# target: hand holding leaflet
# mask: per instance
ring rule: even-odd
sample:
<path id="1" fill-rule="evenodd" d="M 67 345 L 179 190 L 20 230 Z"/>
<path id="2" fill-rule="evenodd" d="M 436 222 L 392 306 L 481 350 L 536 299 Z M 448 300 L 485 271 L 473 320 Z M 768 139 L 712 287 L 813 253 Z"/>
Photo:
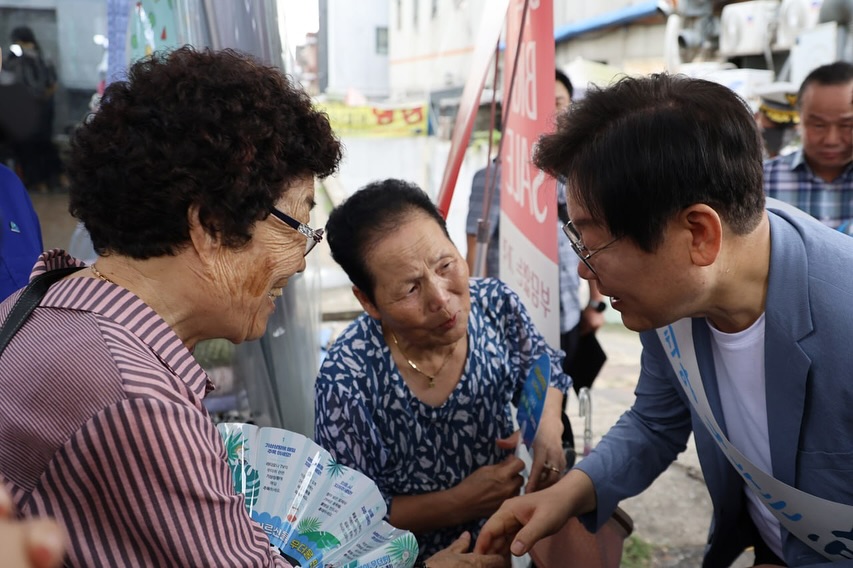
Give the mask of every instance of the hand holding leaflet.
<path id="1" fill-rule="evenodd" d="M 217 426 L 224 440 L 236 491 L 244 495 L 248 514 L 268 533 L 271 543 L 296 567 L 357 568 L 364 565 L 373 568 L 411 568 L 418 554 L 417 542 L 412 534 L 392 527 L 382 520 L 386 513 L 385 502 L 374 482 L 359 472 L 335 462 L 327 451 L 300 434 L 277 428 L 260 428 L 248 424 L 228 423 Z"/>

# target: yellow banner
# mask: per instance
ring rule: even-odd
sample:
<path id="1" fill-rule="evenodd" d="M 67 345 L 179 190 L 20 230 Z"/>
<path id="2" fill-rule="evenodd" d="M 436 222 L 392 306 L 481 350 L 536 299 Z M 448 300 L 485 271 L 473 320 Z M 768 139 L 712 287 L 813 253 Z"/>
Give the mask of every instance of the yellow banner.
<path id="1" fill-rule="evenodd" d="M 427 134 L 428 128 L 427 118 L 428 108 L 426 103 L 402 106 L 350 106 L 340 103 L 315 103 L 317 108 L 327 113 L 330 119 L 331 125 L 336 134 L 340 136 L 395 137 L 422 136 Z"/>

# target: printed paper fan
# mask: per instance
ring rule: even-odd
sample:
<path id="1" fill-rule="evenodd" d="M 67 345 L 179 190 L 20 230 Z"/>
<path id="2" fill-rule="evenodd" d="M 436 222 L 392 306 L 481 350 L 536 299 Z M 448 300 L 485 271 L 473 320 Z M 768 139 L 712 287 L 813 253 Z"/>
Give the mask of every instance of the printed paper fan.
<path id="1" fill-rule="evenodd" d="M 225 443 L 229 465 L 232 469 L 235 491 L 244 495 L 248 514 L 265 529 L 272 543 L 294 566 L 338 568 L 412 568 L 418 554 L 418 544 L 410 532 L 397 529 L 385 523 L 386 505 L 375 483 L 360 472 L 334 461 L 329 453 L 311 440 L 297 433 L 275 428 L 263 428 L 243 423 L 225 423 L 217 425 Z"/>

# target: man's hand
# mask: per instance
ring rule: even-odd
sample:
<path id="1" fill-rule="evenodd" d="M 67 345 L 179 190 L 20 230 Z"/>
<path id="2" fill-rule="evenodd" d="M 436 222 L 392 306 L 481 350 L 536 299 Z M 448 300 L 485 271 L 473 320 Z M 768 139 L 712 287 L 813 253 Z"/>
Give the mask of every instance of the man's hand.
<path id="1" fill-rule="evenodd" d="M 508 557 L 496 554 L 483 555 L 465 552 L 469 549 L 471 542 L 471 534 L 465 531 L 459 538 L 447 548 L 431 556 L 426 562 L 428 568 L 504 568 L 510 565 Z"/>
<path id="2" fill-rule="evenodd" d="M 483 526 L 474 549 L 475 553 L 490 553 L 505 554 L 508 550 L 514 555 L 519 556 L 529 551 L 532 546 L 541 539 L 558 531 L 571 517 L 594 510 L 596 506 L 595 491 L 591 479 L 579 469 L 572 469 L 562 480 L 552 487 L 506 501 L 494 515 Z"/>

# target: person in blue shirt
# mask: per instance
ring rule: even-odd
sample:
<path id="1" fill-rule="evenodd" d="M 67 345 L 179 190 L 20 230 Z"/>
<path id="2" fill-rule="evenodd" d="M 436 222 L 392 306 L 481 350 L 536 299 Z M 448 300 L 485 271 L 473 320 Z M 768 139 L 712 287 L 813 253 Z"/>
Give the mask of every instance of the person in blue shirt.
<path id="1" fill-rule="evenodd" d="M 0 165 L 0 302 L 27 284 L 32 268 L 37 258 L 43 251 L 43 245 L 40 224 L 29 196 L 21 180 L 7 167 Z"/>

